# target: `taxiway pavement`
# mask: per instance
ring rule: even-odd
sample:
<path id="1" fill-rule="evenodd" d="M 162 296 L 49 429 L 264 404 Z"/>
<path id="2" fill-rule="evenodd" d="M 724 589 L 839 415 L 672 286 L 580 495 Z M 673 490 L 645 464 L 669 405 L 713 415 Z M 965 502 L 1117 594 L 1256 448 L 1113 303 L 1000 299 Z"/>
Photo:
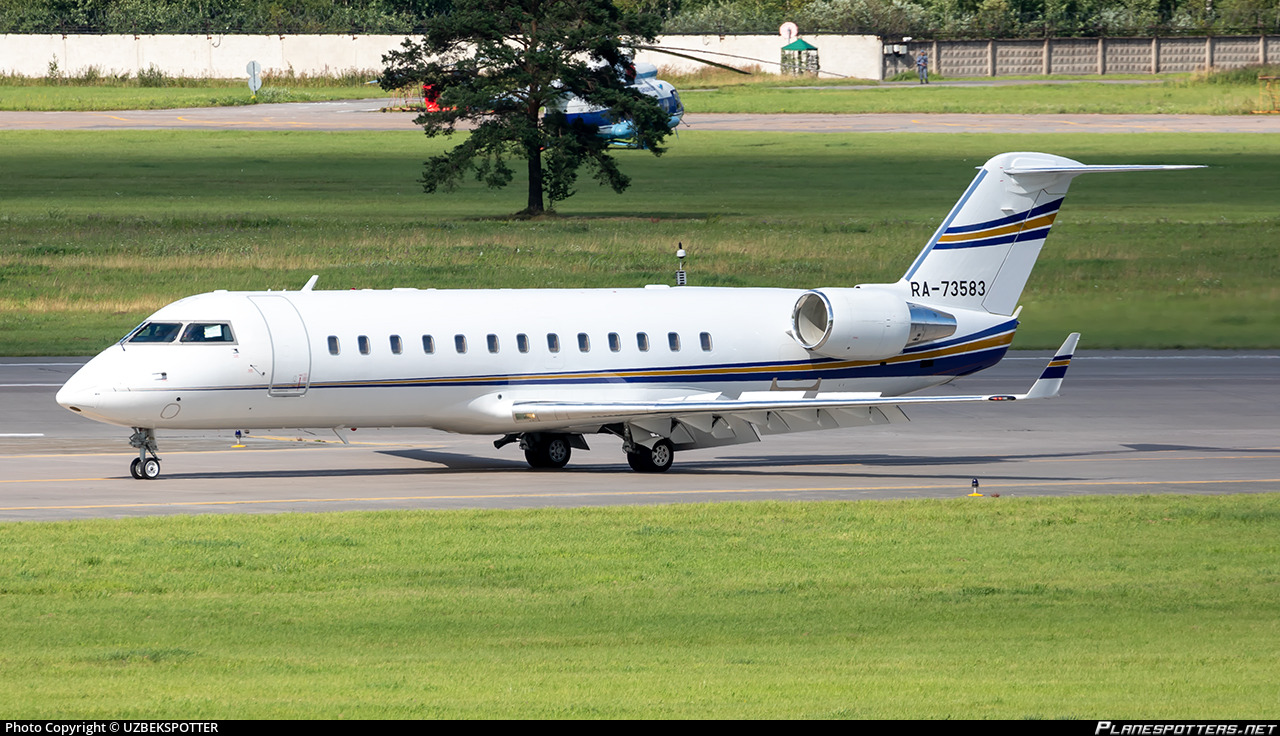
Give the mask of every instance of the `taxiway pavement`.
<path id="1" fill-rule="evenodd" d="M 941 114 L 692 114 L 685 115 L 682 129 L 721 131 L 821 132 L 1018 133 L 1089 132 L 1101 133 L 1188 132 L 1280 133 L 1280 116 L 1150 115 L 1027 115 Z M 51 130 L 99 130 L 158 129 L 221 130 L 414 131 L 414 113 L 380 111 L 390 103 L 386 98 L 361 100 L 164 110 L 67 112 L 0 111 L 0 130 L 46 129 Z"/>
<path id="2" fill-rule="evenodd" d="M 163 476 L 151 482 L 129 477 L 128 430 L 86 421 L 54 404 L 56 389 L 84 359 L 0 357 L 0 520 L 38 520 L 206 513 L 257 513 L 368 509 L 443 508 L 514 508 L 775 499 L 826 500 L 965 497 L 975 477 L 985 498 L 1043 495 L 1276 492 L 1280 484 L 1280 355 L 1272 352 L 1081 352 L 1072 364 L 1061 398 L 1055 400 L 912 409 L 910 424 L 768 437 L 760 443 L 679 454 L 672 471 L 658 476 L 629 471 L 616 438 L 589 436 L 592 452 L 577 451 L 569 467 L 561 471 L 531 471 L 514 445 L 495 451 L 489 437 L 466 437 L 425 430 L 363 430 L 344 432 L 351 444 L 342 446 L 331 432 L 256 432 L 237 449 L 232 433 L 159 432 Z M 987 372 L 959 380 L 942 391 L 993 393 L 1024 390 L 1039 373 L 1049 354 L 1018 352 Z"/>

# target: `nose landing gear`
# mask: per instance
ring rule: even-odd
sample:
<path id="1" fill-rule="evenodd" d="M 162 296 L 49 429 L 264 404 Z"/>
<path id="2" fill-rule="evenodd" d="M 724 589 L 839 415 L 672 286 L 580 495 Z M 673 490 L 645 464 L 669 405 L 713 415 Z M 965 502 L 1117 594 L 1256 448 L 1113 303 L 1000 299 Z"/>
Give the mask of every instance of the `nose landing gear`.
<path id="1" fill-rule="evenodd" d="M 132 460 L 130 467 L 130 473 L 133 478 L 141 480 L 148 480 L 157 478 L 160 474 L 160 460 L 158 456 L 154 429 L 134 427 L 134 432 L 129 441 L 131 446 L 139 449 L 139 457 Z"/>

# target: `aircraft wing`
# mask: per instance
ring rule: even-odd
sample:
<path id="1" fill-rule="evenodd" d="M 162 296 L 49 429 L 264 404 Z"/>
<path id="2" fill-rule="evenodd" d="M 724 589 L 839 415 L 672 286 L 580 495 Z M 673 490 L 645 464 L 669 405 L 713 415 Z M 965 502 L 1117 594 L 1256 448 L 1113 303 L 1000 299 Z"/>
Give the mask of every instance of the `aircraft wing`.
<path id="1" fill-rule="evenodd" d="M 878 393 L 809 393 L 797 391 L 746 392 L 735 398 L 725 398 L 718 394 L 702 394 L 657 401 L 520 401 L 511 406 L 515 422 L 573 425 L 625 423 L 653 434 L 655 438 L 669 438 L 678 449 L 756 441 L 758 435 L 830 428 L 908 422 L 902 407 L 908 406 L 1050 398 L 1057 396 L 1080 334 L 1071 334 L 1027 393 L 1007 394 L 922 396 L 883 396 Z"/>

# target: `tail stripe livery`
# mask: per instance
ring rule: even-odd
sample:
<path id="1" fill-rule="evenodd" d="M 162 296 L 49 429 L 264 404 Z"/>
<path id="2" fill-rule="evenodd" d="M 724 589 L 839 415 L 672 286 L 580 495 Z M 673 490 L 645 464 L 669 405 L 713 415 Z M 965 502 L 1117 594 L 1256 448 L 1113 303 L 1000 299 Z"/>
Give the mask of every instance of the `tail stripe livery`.
<path id="1" fill-rule="evenodd" d="M 899 283 L 912 303 L 950 313 L 954 310 L 970 310 L 998 316 L 1013 315 L 1028 278 L 1074 177 L 1084 173 L 1155 171 L 1195 167 L 1181 166 L 1114 165 L 1089 166 L 1063 157 L 1040 153 L 1013 152 L 995 156 L 984 164 L 965 193 Z"/>
<path id="2" fill-rule="evenodd" d="M 1017 225 L 1027 218 L 1032 218 L 1047 214 L 1056 214 L 1064 198 L 1059 199 L 1034 208 L 1028 212 L 1015 214 L 976 224 L 964 226 L 954 226 L 946 228 L 945 235 L 939 238 L 939 242 L 945 242 L 954 237 L 955 234 L 976 232 L 990 228 L 995 228 L 1006 225 Z"/>
<path id="3" fill-rule="evenodd" d="M 1030 212 L 975 225 L 951 228 L 940 238 L 933 248 L 938 249 L 974 248 L 1046 238 L 1064 198 L 1060 198 L 1045 205 L 1033 208 Z"/>

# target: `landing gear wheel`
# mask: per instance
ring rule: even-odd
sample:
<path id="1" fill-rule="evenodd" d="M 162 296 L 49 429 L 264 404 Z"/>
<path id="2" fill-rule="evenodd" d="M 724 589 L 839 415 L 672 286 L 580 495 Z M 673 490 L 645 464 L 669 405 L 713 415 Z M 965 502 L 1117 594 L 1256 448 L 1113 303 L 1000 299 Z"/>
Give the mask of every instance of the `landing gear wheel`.
<path id="1" fill-rule="evenodd" d="M 639 472 L 648 472 L 649 467 L 648 462 L 648 453 L 642 449 L 640 452 L 627 452 L 626 454 L 628 463 L 632 470 Z"/>
<path id="2" fill-rule="evenodd" d="M 148 458 L 144 460 L 140 458 L 134 458 L 130 465 L 130 473 L 133 478 L 143 480 L 147 480 L 156 479 L 160 474 L 160 463 L 158 459 L 152 458 Z"/>
<path id="3" fill-rule="evenodd" d="M 570 461 L 572 450 L 568 438 L 564 436 L 550 436 L 525 450 L 525 457 L 530 466 L 536 468 L 549 468 L 556 469 L 563 468 Z"/>
<path id="4" fill-rule="evenodd" d="M 674 449 L 669 440 L 660 440 L 650 449 L 641 447 L 635 452 L 627 453 L 628 463 L 632 469 L 638 472 L 658 473 L 665 472 L 672 466 L 674 458 Z"/>
<path id="5" fill-rule="evenodd" d="M 141 480 L 148 480 L 157 478 L 160 474 L 160 463 L 157 453 L 157 448 L 154 428 L 139 428 L 135 427 L 134 432 L 129 441 L 131 446 L 139 449 L 139 456 L 133 459 L 130 465 L 130 473 L 133 478 Z"/>
<path id="6" fill-rule="evenodd" d="M 650 451 L 650 462 L 653 467 L 653 472 L 665 472 L 672 466 L 674 458 L 674 448 L 670 441 L 666 440 L 659 440 Z"/>

